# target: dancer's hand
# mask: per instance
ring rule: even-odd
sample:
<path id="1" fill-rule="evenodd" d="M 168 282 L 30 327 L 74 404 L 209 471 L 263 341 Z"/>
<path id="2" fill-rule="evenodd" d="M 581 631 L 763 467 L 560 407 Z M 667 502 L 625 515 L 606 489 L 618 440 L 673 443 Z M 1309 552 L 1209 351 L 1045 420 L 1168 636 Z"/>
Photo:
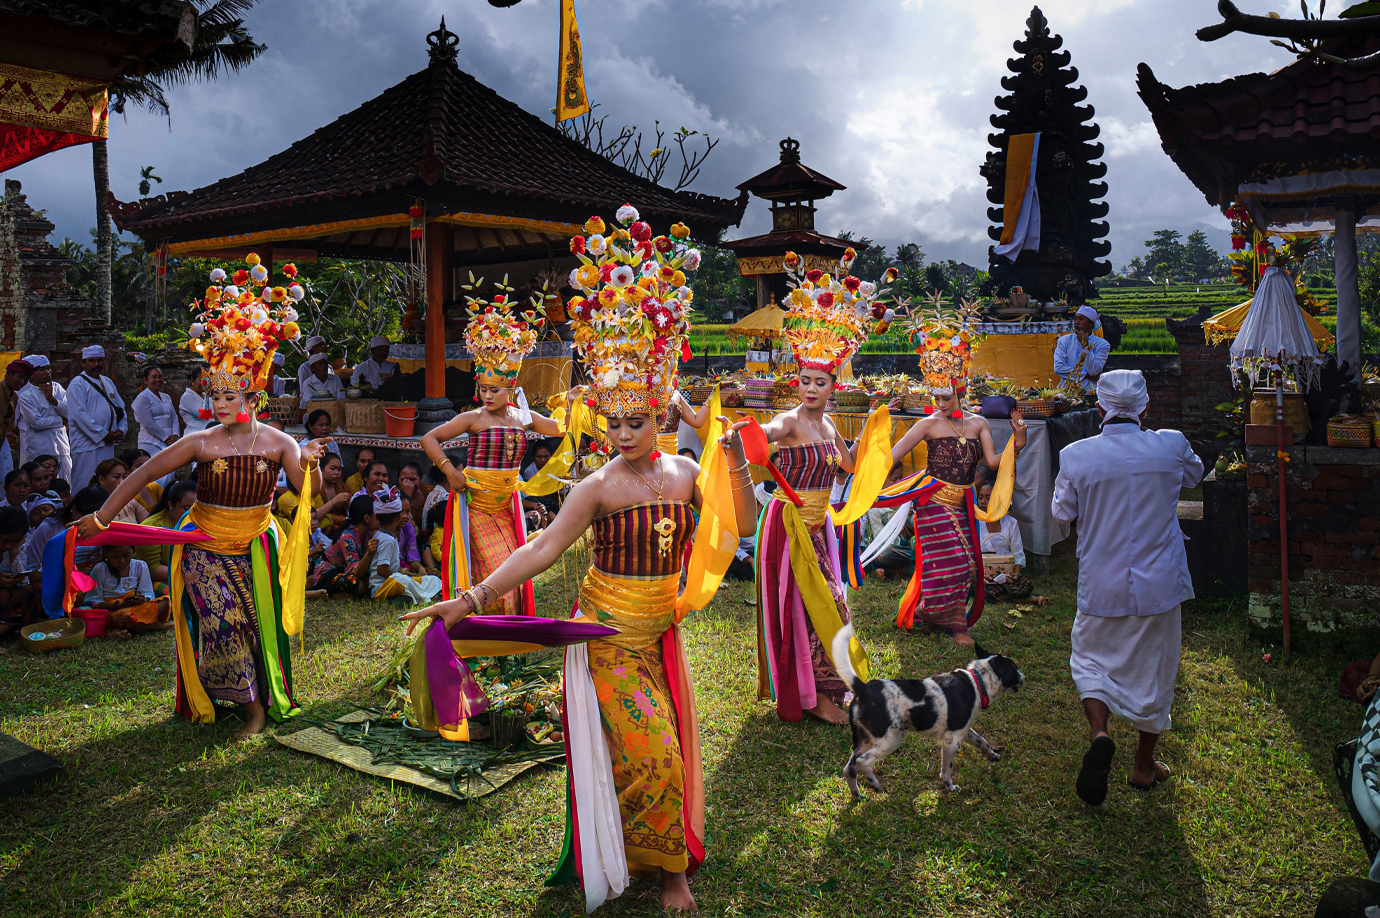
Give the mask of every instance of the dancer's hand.
<path id="1" fill-rule="evenodd" d="M 327 451 L 328 446 L 335 441 L 330 437 L 326 437 L 312 440 L 302 446 L 301 451 L 303 458 L 319 462 Z"/>
<path id="2" fill-rule="evenodd" d="M 411 636 L 417 624 L 423 620 L 433 618 L 441 619 L 443 626 L 447 629 L 472 614 L 473 608 L 466 598 L 461 597 L 407 613 L 399 617 L 399 621 L 407 621 L 406 635 Z"/>
<path id="3" fill-rule="evenodd" d="M 899 412 L 903 410 L 904 406 L 904 396 L 894 396 L 888 403 L 888 409 L 892 412 Z"/>
<path id="4" fill-rule="evenodd" d="M 80 519 L 77 524 L 78 534 L 81 539 L 91 539 L 105 528 L 97 523 L 96 519 L 96 515 L 93 513 L 85 516 Z"/>

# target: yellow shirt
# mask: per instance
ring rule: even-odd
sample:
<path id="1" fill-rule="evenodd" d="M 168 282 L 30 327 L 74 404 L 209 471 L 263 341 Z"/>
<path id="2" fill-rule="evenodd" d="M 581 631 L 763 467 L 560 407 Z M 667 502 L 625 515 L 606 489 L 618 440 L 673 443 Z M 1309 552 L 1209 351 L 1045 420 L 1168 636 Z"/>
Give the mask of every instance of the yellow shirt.
<path id="1" fill-rule="evenodd" d="M 346 492 L 353 495 L 362 490 L 364 486 L 364 482 L 361 474 L 356 472 L 346 479 L 344 488 Z"/>
<path id="2" fill-rule="evenodd" d="M 438 568 L 441 566 L 443 555 L 443 545 L 444 527 L 439 525 L 433 528 L 428 544 L 431 551 L 433 564 Z"/>
<path id="3" fill-rule="evenodd" d="M 162 485 L 158 482 L 154 481 L 146 485 L 135 498 L 146 510 L 152 511 L 153 507 L 162 499 L 163 491 Z"/>
<path id="4" fill-rule="evenodd" d="M 164 563 L 169 546 L 153 545 L 135 546 L 134 555 L 136 559 L 144 561 L 152 571 L 154 567 Z M 174 528 L 174 521 L 170 520 L 167 509 L 155 514 L 148 516 L 141 525 L 154 527 L 169 528 Z"/>

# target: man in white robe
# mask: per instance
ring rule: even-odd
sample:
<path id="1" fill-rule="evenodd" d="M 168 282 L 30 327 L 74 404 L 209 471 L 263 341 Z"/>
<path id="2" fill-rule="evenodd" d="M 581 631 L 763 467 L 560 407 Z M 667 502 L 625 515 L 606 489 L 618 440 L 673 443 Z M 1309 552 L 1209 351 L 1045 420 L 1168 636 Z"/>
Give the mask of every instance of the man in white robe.
<path id="1" fill-rule="evenodd" d="M 70 483 L 74 493 L 90 484 L 90 479 L 101 460 L 114 457 L 114 446 L 124 439 L 127 428 L 125 405 L 113 381 L 104 375 L 106 353 L 101 345 L 84 347 L 82 354 L 82 372 L 70 381 L 67 390 L 71 436 L 72 469 L 73 479 Z"/>
<path id="2" fill-rule="evenodd" d="M 17 407 L 20 436 L 20 459 L 21 465 L 36 456 L 46 454 L 56 456 L 59 464 L 58 476 L 70 484 L 74 492 L 79 489 L 71 482 L 72 468 L 70 443 L 66 426 L 68 411 L 67 393 L 62 385 L 53 380 L 50 360 L 44 355 L 30 355 L 23 360 L 34 368 L 27 386 L 20 390 Z"/>
<path id="3" fill-rule="evenodd" d="M 299 392 L 301 392 L 307 378 L 311 373 L 309 361 L 311 357 L 317 354 L 325 354 L 327 350 L 325 338 L 319 335 L 307 338 L 304 343 L 307 353 L 307 360 L 300 365 L 297 376 L 298 380 Z"/>
<path id="4" fill-rule="evenodd" d="M 325 396 L 337 399 L 345 397 L 342 381 L 331 371 L 327 356 L 322 353 L 312 355 L 306 364 L 311 371 L 302 384 L 300 407 L 306 410 L 312 397 Z M 333 421 L 339 421 L 333 417 Z"/>
<path id="5" fill-rule="evenodd" d="M 1107 361 L 1111 348 L 1110 342 L 1094 334 L 1100 321 L 1098 314 L 1091 306 L 1083 305 L 1078 308 L 1073 321 L 1074 331 L 1058 338 L 1056 342 L 1053 365 L 1061 386 L 1066 380 L 1092 391 Z"/>
<path id="6" fill-rule="evenodd" d="M 355 370 L 354 379 L 355 385 L 362 385 L 365 381 L 376 391 L 384 381 L 400 371 L 399 364 L 387 359 L 390 349 L 390 343 L 386 337 L 376 336 L 370 340 L 370 357 L 359 364 Z"/>
<path id="7" fill-rule="evenodd" d="M 286 395 L 286 388 L 290 378 L 277 375 L 278 371 L 282 370 L 285 364 L 285 355 L 280 351 L 276 351 L 273 360 L 272 390 L 270 394 L 274 397 L 280 397 Z"/>
<path id="8" fill-rule="evenodd" d="M 178 402 L 178 412 L 183 424 L 183 435 L 207 429 L 211 422 L 210 418 L 202 419 L 200 413 L 207 405 L 205 389 L 206 375 L 206 368 L 202 367 L 194 372 L 187 388 L 183 390 Z"/>
<path id="9" fill-rule="evenodd" d="M 1072 634 L 1071 669 L 1090 728 L 1090 744 L 1076 782 L 1076 794 L 1089 805 L 1100 805 L 1105 798 L 1115 745 L 1107 732 L 1110 712 L 1139 730 L 1139 742 L 1129 782 L 1134 788 L 1147 789 L 1168 776 L 1168 768 L 1153 758 L 1158 735 L 1168 728 L 1180 655 L 1180 603 L 1194 597 L 1177 511 L 1180 489 L 1198 486 L 1205 469 L 1182 433 L 1174 430 L 1150 431 L 1140 427 L 1149 397 L 1140 371 L 1118 370 L 1102 374 L 1097 385 L 1098 408 L 1103 417 L 1101 434 L 1063 448 L 1052 500 L 1052 516 L 1067 523 L 1077 519 L 1078 607 Z"/>

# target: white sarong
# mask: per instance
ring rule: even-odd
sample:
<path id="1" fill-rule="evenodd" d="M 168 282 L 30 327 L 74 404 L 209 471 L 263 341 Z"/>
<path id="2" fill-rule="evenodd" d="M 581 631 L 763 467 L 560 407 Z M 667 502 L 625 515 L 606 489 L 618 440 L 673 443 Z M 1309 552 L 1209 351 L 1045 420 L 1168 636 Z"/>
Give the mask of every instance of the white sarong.
<path id="1" fill-rule="evenodd" d="M 1071 635 L 1072 649 L 1070 664 L 1073 678 L 1081 698 L 1094 698 L 1106 704 L 1112 713 L 1141 731 L 1159 734 L 1171 726 L 1171 710 L 1181 651 L 1181 605 L 1175 605 L 1171 610 L 1156 615 L 1104 617 L 1078 611 Z"/>

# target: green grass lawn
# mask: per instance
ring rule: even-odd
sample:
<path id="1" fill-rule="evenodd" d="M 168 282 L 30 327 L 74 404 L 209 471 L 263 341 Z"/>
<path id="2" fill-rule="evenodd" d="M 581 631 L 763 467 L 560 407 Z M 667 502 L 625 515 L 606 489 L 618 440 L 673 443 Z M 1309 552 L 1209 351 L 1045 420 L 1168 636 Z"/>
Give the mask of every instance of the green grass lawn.
<path id="1" fill-rule="evenodd" d="M 1331 747 L 1357 731 L 1363 710 L 1337 697 L 1337 674 L 1347 661 L 1376 651 L 1374 636 L 1299 637 L 1302 649 L 1290 662 L 1263 663 L 1271 638 L 1246 631 L 1243 604 L 1198 602 L 1187 609 L 1174 729 L 1161 744 L 1173 781 L 1147 794 L 1125 787 L 1133 735 L 1122 724 L 1113 728 L 1119 747 L 1108 803 L 1097 811 L 1078 803 L 1071 786 L 1087 737 L 1066 664 L 1074 600 L 1074 561 L 1064 549 L 1036 589 L 1052 602 L 1018 620 L 992 607 L 974 631 L 981 643 L 1015 657 L 1029 680 L 1023 692 L 1000 699 L 980 719 L 980 730 L 1006 753 L 996 765 L 965 748 L 955 769 L 960 794 L 937 791 L 938 747 L 913 737 L 881 767 L 887 792 L 852 805 L 840 774 L 849 747 L 845 729 L 778 723 L 770 705 L 756 701 L 751 587 L 732 583 L 685 627 L 702 725 L 708 799 L 708 861 L 691 886 L 705 914 L 740 916 L 1310 915 L 1321 889 L 1337 875 L 1364 876 L 1367 863 L 1331 777 Z M 7 916 L 538 916 L 583 914 L 576 888 L 544 889 L 564 827 L 564 770 L 545 766 L 479 802 L 462 804 L 282 748 L 268 737 L 234 744 L 235 719 L 195 728 L 172 716 L 172 637 L 158 634 L 127 643 L 93 640 L 77 651 L 30 658 L 10 642 L 0 657 L 0 728 L 62 759 L 66 771 L 57 783 L 0 804 L 0 914 Z M 294 661 L 300 698 L 309 717 L 331 718 L 374 700 L 367 683 L 401 641 L 394 609 L 333 601 L 308 607 L 305 654 Z M 880 675 L 923 676 L 964 664 L 967 658 L 944 640 L 897 633 L 890 623 L 902 585 L 870 580 L 852 604 L 860 635 Z M 539 604 L 551 613 L 569 609 L 571 578 L 555 570 L 537 583 Z M 654 888 L 638 882 L 602 915 L 656 915 Z"/>

